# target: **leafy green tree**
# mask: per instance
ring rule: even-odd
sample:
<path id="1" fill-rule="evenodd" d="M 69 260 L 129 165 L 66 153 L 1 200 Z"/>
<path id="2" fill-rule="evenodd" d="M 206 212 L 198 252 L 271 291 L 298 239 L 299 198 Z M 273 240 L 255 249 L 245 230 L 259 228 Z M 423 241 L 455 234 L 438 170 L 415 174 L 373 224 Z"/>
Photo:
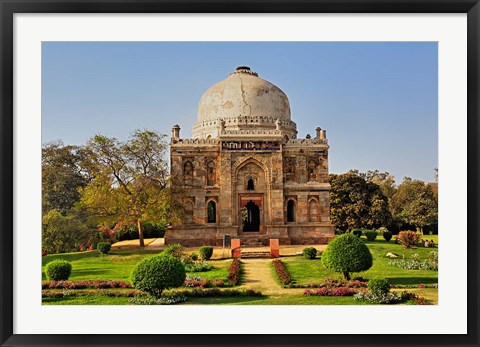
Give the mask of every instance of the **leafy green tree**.
<path id="1" fill-rule="evenodd" d="M 162 222 L 166 220 L 172 220 L 180 217 L 183 210 L 181 206 L 174 198 L 174 192 L 179 186 L 173 183 L 168 173 L 167 163 L 164 158 L 168 147 L 164 139 L 166 135 L 161 135 L 156 132 L 147 130 L 135 130 L 126 142 L 100 135 L 93 136 L 86 145 L 87 159 L 86 165 L 94 178 L 82 192 L 82 203 L 99 222 L 107 223 L 136 221 L 138 228 L 140 246 L 144 246 L 142 223 L 147 221 L 152 222 Z"/>
<path id="2" fill-rule="evenodd" d="M 437 196 L 435 190 L 436 186 L 424 182 L 420 180 L 413 180 L 406 176 L 403 181 L 398 187 L 397 191 L 392 197 L 390 201 L 390 206 L 393 215 L 398 224 L 407 223 L 415 226 L 419 231 L 423 233 L 423 228 L 428 225 L 438 224 L 438 205 Z"/>
<path id="3" fill-rule="evenodd" d="M 44 144 L 42 147 L 42 211 L 44 215 L 51 210 L 56 210 L 65 215 L 74 205 L 80 198 L 79 190 L 87 185 L 90 179 L 85 170 L 84 171 L 81 164 L 84 157 L 84 153 L 81 147 L 75 146 L 66 146 L 60 141 Z"/>
<path id="4" fill-rule="evenodd" d="M 83 242 L 88 236 L 89 229 L 83 222 L 74 215 L 69 215 L 65 216 L 57 210 L 50 210 L 42 217 L 42 250 L 48 253 L 63 253 L 77 250 L 81 242 Z"/>
<path id="5" fill-rule="evenodd" d="M 338 175 L 332 174 L 329 176 L 331 185 L 330 196 L 330 210 L 332 220 L 336 227 L 344 231 L 348 229 L 367 228 L 375 228 L 386 225 L 391 221 L 391 214 L 389 210 L 388 200 L 378 185 L 372 182 L 369 182 L 356 171 L 346 173 Z"/>
<path id="6" fill-rule="evenodd" d="M 331 240 L 323 253 L 322 252 L 321 260 L 325 267 L 333 271 L 343 274 L 346 280 L 350 280 L 350 273 L 355 272 L 360 272 L 365 271 L 371 268 L 373 264 L 373 258 L 369 249 L 361 239 L 352 234 L 343 234 Z"/>

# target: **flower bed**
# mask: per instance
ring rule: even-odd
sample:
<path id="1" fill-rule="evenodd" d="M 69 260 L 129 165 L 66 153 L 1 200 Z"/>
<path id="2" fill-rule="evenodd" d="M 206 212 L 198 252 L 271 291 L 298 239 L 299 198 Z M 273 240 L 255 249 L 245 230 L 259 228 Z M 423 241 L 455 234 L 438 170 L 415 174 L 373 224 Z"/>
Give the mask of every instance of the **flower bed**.
<path id="1" fill-rule="evenodd" d="M 114 288 L 131 288 L 130 283 L 122 281 L 117 281 L 87 280 L 77 280 L 73 281 L 42 281 L 42 289 L 80 289 L 93 288 L 97 289 Z"/>
<path id="2" fill-rule="evenodd" d="M 438 271 L 438 252 L 434 251 L 430 251 L 428 259 L 420 259 L 418 254 L 413 254 L 411 259 L 395 259 L 389 262 L 389 266 L 390 265 L 410 270 L 431 270 Z"/>
<path id="3" fill-rule="evenodd" d="M 61 298 L 65 297 L 86 296 L 100 296 L 98 295 L 113 297 L 132 297 L 142 295 L 148 295 L 142 291 L 134 290 L 126 291 L 110 290 L 106 289 L 92 290 L 81 290 L 63 289 L 61 290 L 55 289 L 51 290 L 42 290 L 42 298 Z"/>
<path id="4" fill-rule="evenodd" d="M 185 296 L 170 296 L 166 297 L 157 298 L 151 297 L 134 297 L 130 299 L 129 300 L 130 303 L 136 305 L 169 305 L 187 301 L 187 297 Z"/>
<path id="5" fill-rule="evenodd" d="M 357 279 L 348 281 L 344 281 L 335 279 L 327 278 L 324 282 L 320 283 L 300 284 L 296 284 L 292 283 L 283 287 L 292 288 L 338 288 L 342 287 L 351 288 L 363 288 L 367 287 L 368 281 L 364 279 L 358 280 Z"/>
<path id="6" fill-rule="evenodd" d="M 279 259 L 272 260 L 275 270 L 280 281 L 283 285 L 289 285 L 292 281 L 291 275 L 288 272 L 283 262 Z"/>
<path id="7" fill-rule="evenodd" d="M 336 288 L 330 288 L 325 287 L 318 289 L 314 290 L 306 289 L 303 293 L 303 295 L 308 296 L 352 296 L 356 294 L 358 290 L 351 288 L 342 287 Z"/>
<path id="8" fill-rule="evenodd" d="M 235 257 L 232 261 L 231 265 L 228 270 L 228 283 L 233 286 L 237 285 L 240 281 L 241 269 L 241 263 L 239 259 Z"/>
<path id="9" fill-rule="evenodd" d="M 352 296 L 357 293 L 358 293 L 360 289 L 366 288 L 368 284 L 368 280 L 362 279 L 357 279 L 349 281 L 338 280 L 336 279 L 326 278 L 324 283 L 314 284 L 309 284 L 310 288 L 318 288 L 315 290 L 311 290 L 309 289 L 305 290 L 303 294 L 306 296 Z"/>
<path id="10" fill-rule="evenodd" d="M 199 277 L 189 276 L 187 276 L 184 282 L 184 286 L 189 287 L 195 288 L 196 287 L 205 288 L 220 287 L 224 287 L 228 285 L 222 280 L 220 279 L 209 280 L 211 279 L 203 279 Z"/>
<path id="11" fill-rule="evenodd" d="M 206 289 L 200 288 L 194 288 L 192 289 L 174 289 L 166 291 L 162 295 L 162 297 L 176 296 L 197 297 L 224 297 L 247 296 L 260 296 L 264 295 L 261 292 L 250 289 L 226 289 L 210 288 Z"/>

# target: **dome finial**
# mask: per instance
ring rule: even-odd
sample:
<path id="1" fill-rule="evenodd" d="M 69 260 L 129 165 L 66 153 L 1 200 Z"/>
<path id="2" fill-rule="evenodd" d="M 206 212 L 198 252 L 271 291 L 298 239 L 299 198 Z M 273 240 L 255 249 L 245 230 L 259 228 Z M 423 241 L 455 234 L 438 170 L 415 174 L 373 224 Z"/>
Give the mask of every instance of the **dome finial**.
<path id="1" fill-rule="evenodd" d="M 251 71 L 250 67 L 246 66 L 237 66 L 234 72 L 230 73 L 230 75 L 235 74 L 247 74 L 252 75 L 258 77 L 258 74 L 255 72 Z"/>

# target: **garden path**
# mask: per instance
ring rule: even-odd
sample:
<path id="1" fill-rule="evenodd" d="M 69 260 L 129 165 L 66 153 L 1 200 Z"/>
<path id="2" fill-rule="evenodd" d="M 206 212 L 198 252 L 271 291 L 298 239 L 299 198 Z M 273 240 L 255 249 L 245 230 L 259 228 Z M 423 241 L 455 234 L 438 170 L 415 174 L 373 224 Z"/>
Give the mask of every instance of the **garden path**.
<path id="1" fill-rule="evenodd" d="M 299 292 L 299 289 L 288 289 L 281 286 L 274 277 L 274 271 L 271 265 L 272 259 L 241 259 L 243 266 L 243 274 L 241 288 L 245 288 L 257 290 L 267 295 L 275 295 Z"/>

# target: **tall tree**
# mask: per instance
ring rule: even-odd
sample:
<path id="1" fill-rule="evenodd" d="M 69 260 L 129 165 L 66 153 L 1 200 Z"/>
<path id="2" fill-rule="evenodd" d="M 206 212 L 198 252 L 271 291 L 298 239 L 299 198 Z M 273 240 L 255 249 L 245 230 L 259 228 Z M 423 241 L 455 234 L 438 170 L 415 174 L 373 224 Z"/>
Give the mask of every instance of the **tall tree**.
<path id="1" fill-rule="evenodd" d="M 86 148 L 88 152 L 88 163 L 86 163 L 95 178 L 83 191 L 82 202 L 100 221 L 109 222 L 120 221 L 136 221 L 138 228 L 140 246 L 144 246 L 142 223 L 146 221 L 155 222 L 170 220 L 179 216 L 182 210 L 181 206 L 173 197 L 173 190 L 178 187 L 171 183 L 166 162 L 164 158 L 168 147 L 164 139 L 166 135 L 161 135 L 156 132 L 147 130 L 135 130 L 128 141 L 124 142 L 98 134 L 88 141 Z"/>
<path id="2" fill-rule="evenodd" d="M 357 171 L 351 171 L 347 173 L 338 175 L 332 174 L 330 176 L 331 189 L 330 192 L 330 209 L 332 221 L 339 229 L 344 230 L 356 228 L 367 228 L 378 227 L 386 225 L 390 222 L 391 216 L 388 205 L 388 200 L 378 185 L 372 182 L 367 182 L 364 176 L 360 175 Z"/>
<path id="3" fill-rule="evenodd" d="M 74 213 L 70 213 L 66 216 L 61 214 L 59 211 L 53 209 L 42 215 L 42 251 L 49 253 L 60 253 L 76 251 L 81 243 L 87 239 L 89 230 L 85 223 Z"/>
<path id="4" fill-rule="evenodd" d="M 409 177 L 405 177 L 390 201 L 391 211 L 398 223 L 407 223 L 416 226 L 422 233 L 424 227 L 428 225 L 438 224 L 438 203 L 435 191 L 436 186 L 424 182 L 419 180 L 413 180 Z"/>
<path id="5" fill-rule="evenodd" d="M 82 169 L 81 163 L 84 158 L 84 153 L 81 147 L 75 146 L 66 146 L 60 141 L 45 144 L 42 147 L 42 211 L 44 215 L 51 210 L 56 210 L 65 215 L 74 205 L 80 198 L 79 189 L 86 186 L 90 179 L 85 170 Z"/>

